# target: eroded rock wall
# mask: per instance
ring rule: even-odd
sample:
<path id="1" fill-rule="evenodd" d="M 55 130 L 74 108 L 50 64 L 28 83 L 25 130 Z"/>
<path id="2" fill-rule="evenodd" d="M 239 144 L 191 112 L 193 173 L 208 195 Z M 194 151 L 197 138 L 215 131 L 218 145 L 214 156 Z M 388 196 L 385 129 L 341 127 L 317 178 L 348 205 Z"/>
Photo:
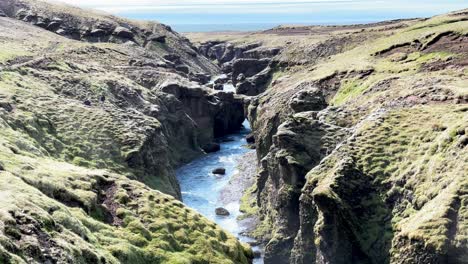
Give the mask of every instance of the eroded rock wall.
<path id="1" fill-rule="evenodd" d="M 266 242 L 265 263 L 463 263 L 468 250 L 465 234 L 466 221 L 458 222 L 467 215 L 462 202 L 466 200 L 466 172 L 466 91 L 461 92 L 460 82 L 466 82 L 463 63 L 467 55 L 463 42 L 467 32 L 462 30 L 466 13 L 460 12 L 435 18 L 428 21 L 397 22 L 353 28 L 351 33 L 335 34 L 322 42 L 311 44 L 309 52 L 311 59 L 287 68 L 282 68 L 263 93 L 249 100 L 248 115 L 251 122 L 260 166 L 253 192 L 246 194 L 261 223 L 253 233 Z M 421 30 L 421 35 L 408 33 L 407 27 Z M 291 50 L 285 49 L 279 59 L 284 61 Z M 326 29 L 318 27 L 303 30 L 317 31 Z M 285 34 L 293 34 L 284 29 Z"/>

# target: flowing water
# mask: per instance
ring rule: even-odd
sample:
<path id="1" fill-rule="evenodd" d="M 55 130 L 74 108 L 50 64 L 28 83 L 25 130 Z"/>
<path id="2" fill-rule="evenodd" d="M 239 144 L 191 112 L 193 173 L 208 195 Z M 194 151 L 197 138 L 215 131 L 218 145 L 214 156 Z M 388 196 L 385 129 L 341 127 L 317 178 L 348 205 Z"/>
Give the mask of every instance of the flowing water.
<path id="1" fill-rule="evenodd" d="M 183 202 L 188 206 L 194 209 L 206 217 L 214 221 L 223 228 L 236 236 L 240 241 L 247 242 L 252 242 L 256 240 L 242 235 L 245 229 L 236 218 L 242 214 L 239 210 L 240 203 L 237 201 L 226 204 L 221 201 L 220 195 L 234 174 L 238 173 L 237 168 L 237 162 L 239 158 L 248 152 L 253 150 L 246 148 L 246 142 L 245 137 L 250 131 L 250 126 L 247 120 L 243 122 L 243 127 L 238 133 L 229 135 L 220 139 L 221 150 L 217 152 L 208 154 L 185 165 L 179 168 L 176 172 L 177 177 L 181 186 Z M 215 209 L 219 207 L 225 208 L 230 212 L 230 216 L 216 216 Z M 213 175 L 212 170 L 221 167 L 226 169 L 226 175 Z M 263 264 L 263 257 L 254 259 L 254 264 Z M 253 250 L 263 252 L 259 246 L 255 246 Z M 228 84 L 225 84 L 225 90 L 229 90 Z"/>

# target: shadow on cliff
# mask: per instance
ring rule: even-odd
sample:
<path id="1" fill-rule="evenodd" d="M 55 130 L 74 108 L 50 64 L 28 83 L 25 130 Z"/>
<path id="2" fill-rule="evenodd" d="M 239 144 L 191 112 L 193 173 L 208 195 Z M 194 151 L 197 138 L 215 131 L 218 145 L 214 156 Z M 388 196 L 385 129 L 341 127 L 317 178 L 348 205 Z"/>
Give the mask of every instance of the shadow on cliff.
<path id="1" fill-rule="evenodd" d="M 371 180 L 375 177 L 365 174 L 357 167 L 352 158 L 346 157 L 341 160 L 337 166 L 325 172 L 326 176 L 319 172 L 315 176 L 313 170 L 310 175 L 312 182 L 305 187 L 301 199 L 301 226 L 291 258 L 296 263 L 390 263 L 390 250 L 394 232 L 391 221 L 391 207 L 384 197 L 382 192 L 383 188 L 382 184 Z"/>

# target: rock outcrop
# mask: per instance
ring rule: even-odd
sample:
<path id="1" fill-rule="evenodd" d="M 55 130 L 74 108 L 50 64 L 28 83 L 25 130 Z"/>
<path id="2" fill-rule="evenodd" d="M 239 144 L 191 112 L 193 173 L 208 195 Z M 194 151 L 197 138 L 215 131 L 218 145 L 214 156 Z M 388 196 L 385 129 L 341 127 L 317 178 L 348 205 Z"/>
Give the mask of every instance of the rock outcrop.
<path id="1" fill-rule="evenodd" d="M 185 87 L 180 84 L 168 82 L 170 83 L 163 83 L 158 89 L 163 92 L 174 95 L 177 100 L 182 102 L 185 112 L 194 120 L 197 125 L 197 136 L 199 144 L 202 146 L 209 144 L 216 138 L 239 130 L 245 118 L 243 106 L 243 98 L 231 93 L 219 92 L 214 92 L 210 89 L 199 87 Z"/>
<path id="2" fill-rule="evenodd" d="M 241 45 L 236 45 L 231 43 L 219 41 L 210 41 L 200 44 L 198 50 L 202 54 L 218 63 L 224 73 L 230 76 L 233 84 L 236 88 L 236 93 L 250 96 L 254 96 L 264 92 L 272 75 L 275 63 L 271 63 L 273 58 L 280 53 L 281 49 L 276 47 L 263 47 L 261 43 L 253 43 Z"/>

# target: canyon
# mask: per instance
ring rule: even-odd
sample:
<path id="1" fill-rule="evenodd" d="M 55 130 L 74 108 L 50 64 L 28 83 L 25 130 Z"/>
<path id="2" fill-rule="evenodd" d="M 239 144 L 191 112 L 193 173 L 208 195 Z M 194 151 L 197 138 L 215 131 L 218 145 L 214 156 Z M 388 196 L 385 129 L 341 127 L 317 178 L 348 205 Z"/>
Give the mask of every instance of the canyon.
<path id="1" fill-rule="evenodd" d="M 166 25 L 155 22 L 137 21 L 60 4 L 29 0 L 0 0 L 0 263 L 253 263 L 279 264 L 340 263 L 466 263 L 468 256 L 468 10 L 463 10 L 429 18 L 386 21 L 372 24 L 333 26 L 281 26 L 260 32 L 223 32 L 179 34 Z"/>

